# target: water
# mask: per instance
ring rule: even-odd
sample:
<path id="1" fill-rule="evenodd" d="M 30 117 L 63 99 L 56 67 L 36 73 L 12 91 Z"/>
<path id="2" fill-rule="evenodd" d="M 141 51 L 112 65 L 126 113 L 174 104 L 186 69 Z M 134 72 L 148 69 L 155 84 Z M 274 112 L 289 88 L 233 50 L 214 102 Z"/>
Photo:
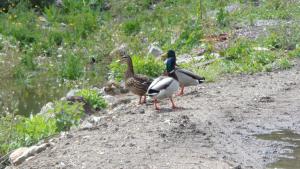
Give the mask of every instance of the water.
<path id="1" fill-rule="evenodd" d="M 68 90 L 67 86 L 62 85 L 54 79 L 42 79 L 36 82 L 32 82 L 29 84 L 20 83 L 18 80 L 12 79 L 7 79 L 1 83 L 0 88 L 0 112 L 10 112 L 16 111 L 15 113 L 27 116 L 30 114 L 38 113 L 43 105 L 50 101 L 53 101 L 59 98 L 63 97 Z"/>
<path id="2" fill-rule="evenodd" d="M 6 113 L 13 113 L 28 116 L 31 114 L 35 114 L 39 112 L 43 105 L 44 105 L 48 102 L 52 102 L 60 99 L 60 98 L 65 96 L 68 91 L 72 88 L 78 87 L 81 88 L 85 87 L 96 86 L 100 87 L 103 82 L 105 81 L 105 77 L 107 72 L 107 66 L 110 61 L 109 59 L 106 59 L 89 67 L 86 71 L 84 77 L 81 78 L 81 80 L 67 82 L 62 80 L 58 75 L 54 75 L 44 70 L 36 70 L 36 72 L 32 72 L 32 77 L 24 80 L 13 78 L 14 65 L 17 65 L 15 60 L 8 57 L 0 56 L 0 100 L 0 116 Z"/>
<path id="3" fill-rule="evenodd" d="M 276 162 L 269 165 L 268 168 L 273 169 L 299 169 L 300 167 L 300 135 L 293 132 L 294 131 L 286 130 L 281 130 L 283 131 L 279 131 L 273 132 L 269 134 L 258 135 L 257 138 L 265 140 L 280 141 L 291 143 L 291 144 L 296 145 L 295 147 L 293 146 L 285 147 L 291 149 L 294 151 L 292 153 L 284 154 L 286 155 L 293 158 L 282 157 L 277 161 Z"/>

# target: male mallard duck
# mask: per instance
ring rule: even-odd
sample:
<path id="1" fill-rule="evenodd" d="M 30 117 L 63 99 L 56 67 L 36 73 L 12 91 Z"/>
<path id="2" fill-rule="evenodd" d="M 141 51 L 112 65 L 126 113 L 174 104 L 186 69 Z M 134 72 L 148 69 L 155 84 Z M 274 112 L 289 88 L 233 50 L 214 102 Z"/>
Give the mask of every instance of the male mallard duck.
<path id="1" fill-rule="evenodd" d="M 177 77 L 180 84 L 181 90 L 179 94 L 177 95 L 183 95 L 184 93 L 184 87 L 188 86 L 192 86 L 200 84 L 204 82 L 205 80 L 205 78 L 198 75 L 188 70 L 176 67 L 176 58 L 175 53 L 173 50 L 169 50 L 167 54 L 168 59 L 166 61 L 167 68 L 168 72 L 170 72 L 174 71 Z"/>
<path id="2" fill-rule="evenodd" d="M 175 109 L 176 107 L 174 102 L 172 98 L 173 94 L 178 90 L 179 86 L 179 85 L 178 79 L 174 71 L 173 72 L 169 72 L 169 70 L 167 67 L 168 75 L 169 76 L 161 76 L 155 79 L 150 85 L 148 89 L 147 93 L 150 97 L 154 97 L 154 101 L 155 109 L 158 110 L 160 109 L 157 104 L 158 104 L 158 99 L 169 98 L 172 104 L 172 108 Z"/>
<path id="3" fill-rule="evenodd" d="M 139 99 L 139 104 L 141 104 L 146 102 L 146 97 L 145 95 L 150 84 L 151 84 L 152 80 L 146 76 L 138 74 L 135 74 L 134 71 L 131 57 L 129 55 L 125 54 L 123 55 L 123 59 L 126 59 L 127 63 L 127 70 L 125 73 L 125 85 L 128 90 L 137 95 L 141 97 Z M 144 96 L 144 99 L 142 103 L 142 100 L 142 96 Z"/>

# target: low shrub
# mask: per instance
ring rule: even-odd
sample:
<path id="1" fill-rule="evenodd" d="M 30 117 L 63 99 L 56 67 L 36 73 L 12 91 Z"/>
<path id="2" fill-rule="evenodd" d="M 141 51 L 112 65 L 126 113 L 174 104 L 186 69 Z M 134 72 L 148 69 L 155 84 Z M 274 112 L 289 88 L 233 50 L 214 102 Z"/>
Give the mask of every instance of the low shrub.
<path id="1" fill-rule="evenodd" d="M 0 136 L 0 154 L 4 154 L 12 150 L 22 146 L 29 146 L 36 143 L 40 140 L 48 137 L 55 134 L 57 130 L 55 119 L 47 118 L 41 115 L 36 115 L 26 118 L 27 117 L 17 116 L 8 115 L 1 118 L 0 121 L 0 127 L 1 131 Z"/>
<path id="2" fill-rule="evenodd" d="M 17 115 L 9 114 L 5 116 L 0 117 L 0 155 L 6 154 L 8 152 L 19 147 L 26 146 L 30 146 L 36 143 L 42 139 L 47 138 L 60 132 L 69 130 L 73 126 L 78 125 L 80 121 L 84 114 L 83 107 L 82 103 L 71 103 L 67 101 L 56 101 L 55 104 L 54 109 L 44 114 L 31 115 L 30 117 L 26 117 Z"/>
<path id="3" fill-rule="evenodd" d="M 217 13 L 217 22 L 219 26 L 224 27 L 229 25 L 228 15 L 229 15 L 224 8 L 225 7 L 221 7 L 221 9 L 220 7 Z"/>
<path id="4" fill-rule="evenodd" d="M 53 105 L 55 105 L 53 110 L 49 110 L 51 111 L 49 113 L 54 115 L 54 117 L 56 124 L 56 130 L 57 132 L 70 130 L 69 129 L 73 126 L 74 126 L 78 125 L 80 121 L 84 114 L 83 105 L 80 103 L 71 103 L 67 101 L 58 101 Z"/>
<path id="5" fill-rule="evenodd" d="M 21 59 L 21 63 L 28 69 L 31 70 L 35 70 L 37 66 L 36 62 L 35 64 L 33 53 L 30 51 L 27 52 L 29 53 L 25 53 Z"/>
<path id="6" fill-rule="evenodd" d="M 146 75 L 151 77 L 155 77 L 159 76 L 163 73 L 164 67 L 164 65 L 162 61 L 159 61 L 155 59 L 155 58 L 151 56 L 145 57 L 133 56 L 132 59 L 134 69 L 135 73 L 140 74 Z M 120 62 L 119 60 L 115 60 L 109 65 L 111 77 L 116 80 L 119 81 L 120 81 L 123 79 L 125 71 L 126 71 L 126 65 L 121 63 Z"/>
<path id="7" fill-rule="evenodd" d="M 80 57 L 74 54 L 70 53 L 68 53 L 63 59 L 62 63 L 60 67 L 60 73 L 61 77 L 67 79 L 71 80 L 75 80 L 82 76 L 83 74 L 83 65 L 82 61 Z"/>
<path id="8" fill-rule="evenodd" d="M 281 69 L 288 69 L 292 67 L 292 63 L 290 62 L 288 58 L 285 57 L 283 58 L 278 59 L 276 63 L 277 63 L 278 67 Z"/>
<path id="9" fill-rule="evenodd" d="M 128 36 L 138 33 L 140 30 L 141 29 L 140 24 L 137 20 L 128 20 L 130 21 L 125 22 L 122 27 L 123 30 L 126 35 Z"/>
<path id="10" fill-rule="evenodd" d="M 107 107 L 107 104 L 103 97 L 97 93 L 97 91 L 89 89 L 83 89 L 81 90 L 75 94 L 82 97 L 95 109 L 98 110 L 103 109 Z"/>

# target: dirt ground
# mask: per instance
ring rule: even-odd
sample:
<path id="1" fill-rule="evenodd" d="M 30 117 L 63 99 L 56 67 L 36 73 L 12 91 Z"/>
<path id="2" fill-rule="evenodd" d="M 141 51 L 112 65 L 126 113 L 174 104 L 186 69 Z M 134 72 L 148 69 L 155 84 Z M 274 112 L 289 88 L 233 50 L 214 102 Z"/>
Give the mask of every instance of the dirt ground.
<path id="1" fill-rule="evenodd" d="M 168 99 L 161 103 L 162 112 L 155 112 L 152 105 L 136 106 L 137 98 L 133 96 L 128 97 L 132 99 L 131 103 L 117 106 L 110 114 L 103 118 L 98 127 L 88 130 L 75 130 L 66 135 L 66 137 L 54 139 L 55 145 L 17 167 L 21 169 L 47 169 L 52 168 L 71 169 L 92 169 L 96 168 L 129 169 L 173 169 L 219 169 L 236 168 L 257 169 L 266 168 L 267 164 L 275 161 L 284 151 L 283 147 L 285 143 L 272 141 L 257 140 L 255 135 L 282 129 L 291 129 L 300 134 L 300 60 L 298 59 L 292 69 L 283 71 L 277 71 L 269 73 L 260 73 L 253 75 L 238 75 L 225 77 L 214 83 L 210 83 L 188 88 L 184 96 L 175 98 L 176 104 L 182 108 L 172 112 Z"/>

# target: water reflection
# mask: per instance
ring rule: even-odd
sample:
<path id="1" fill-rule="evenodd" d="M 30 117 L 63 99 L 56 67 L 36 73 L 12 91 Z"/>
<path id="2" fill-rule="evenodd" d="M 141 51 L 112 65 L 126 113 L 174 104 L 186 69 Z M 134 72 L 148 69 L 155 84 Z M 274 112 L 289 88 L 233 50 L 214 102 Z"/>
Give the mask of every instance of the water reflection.
<path id="1" fill-rule="evenodd" d="M 32 113 L 38 113 L 43 105 L 50 101 L 52 101 L 63 96 L 67 91 L 68 87 L 64 86 L 60 86 L 55 80 L 48 80 L 41 82 L 35 82 L 31 85 L 24 85 L 13 79 L 3 82 L 0 86 L 1 95 L 0 100 L 0 112 L 9 111 L 7 112 L 12 112 L 16 110 L 18 114 L 27 115 L 27 116 Z"/>
<path id="2" fill-rule="evenodd" d="M 15 79 L 10 76 L 5 76 L 0 74 L 0 78 L 3 80 L 0 83 L 0 115 L 6 112 L 11 112 L 15 111 L 17 114 L 26 115 L 35 114 L 39 112 L 42 106 L 48 102 L 57 100 L 66 95 L 66 94 L 70 88 L 74 88 L 76 86 L 81 87 L 100 86 L 105 79 L 107 68 L 106 64 L 96 64 L 85 71 L 84 75 L 81 80 L 67 82 L 62 80 L 61 78 L 50 75 L 46 72 L 38 72 L 39 74 L 29 79 Z"/>
<path id="3" fill-rule="evenodd" d="M 276 162 L 272 164 L 269 165 L 268 168 L 275 169 L 299 169 L 300 167 L 300 135 L 293 132 L 294 131 L 286 130 L 282 130 L 284 131 L 279 131 L 273 132 L 269 134 L 258 135 L 257 137 L 260 139 L 266 140 L 279 141 L 288 142 L 296 146 L 290 146 L 285 148 L 290 149 L 294 150 L 293 151 L 292 153 L 284 154 L 288 156 L 288 157 L 282 157 Z M 292 158 L 287 158 L 290 157 Z"/>

